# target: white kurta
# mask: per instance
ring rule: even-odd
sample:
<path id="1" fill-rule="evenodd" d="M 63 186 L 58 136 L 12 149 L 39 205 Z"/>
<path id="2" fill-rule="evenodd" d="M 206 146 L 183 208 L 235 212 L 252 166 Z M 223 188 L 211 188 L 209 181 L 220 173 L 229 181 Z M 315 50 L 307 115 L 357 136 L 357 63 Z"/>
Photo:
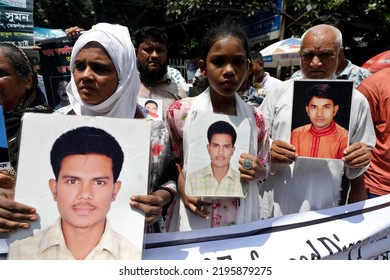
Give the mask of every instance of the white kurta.
<path id="1" fill-rule="evenodd" d="M 348 178 L 352 179 L 362 174 L 368 168 L 344 168 L 342 160 L 308 158 L 299 158 L 296 162 L 290 165 L 286 164 L 271 164 L 271 173 L 268 177 L 266 182 L 260 186 L 261 206 L 261 218 L 266 218 L 307 211 L 323 209 L 338 206 L 339 194 L 342 176 L 345 171 Z M 294 80 L 288 80 L 281 85 L 272 89 L 259 108 L 264 114 L 273 140 L 281 140 L 290 143 L 292 115 Z M 351 113 L 349 129 L 350 133 L 350 144 L 357 142 L 362 142 L 372 149 L 375 144 L 375 134 L 367 100 L 361 93 L 354 89 L 352 96 Z"/>

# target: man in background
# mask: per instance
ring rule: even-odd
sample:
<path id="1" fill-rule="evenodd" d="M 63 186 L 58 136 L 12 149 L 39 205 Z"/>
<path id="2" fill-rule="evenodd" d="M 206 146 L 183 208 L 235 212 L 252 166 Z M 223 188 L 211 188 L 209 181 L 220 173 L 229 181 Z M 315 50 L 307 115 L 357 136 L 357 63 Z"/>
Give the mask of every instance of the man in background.
<path id="1" fill-rule="evenodd" d="M 163 111 L 164 119 L 168 108 L 175 100 L 183 98 L 187 96 L 184 88 L 173 80 L 168 73 L 168 51 L 167 47 L 168 43 L 168 37 L 166 33 L 156 27 L 147 26 L 140 29 L 135 36 L 135 46 L 137 58 L 137 67 L 140 75 L 141 85 L 138 98 L 159 99 L 163 100 Z"/>
<path id="2" fill-rule="evenodd" d="M 372 160 L 368 169 L 364 174 L 364 182 L 363 182 L 369 198 L 384 195 L 390 193 L 390 168 L 389 164 L 390 160 L 390 123 L 389 119 L 390 113 L 390 88 L 389 84 L 390 78 L 390 68 L 385 68 L 364 79 L 357 89 L 366 97 L 370 105 L 371 113 L 374 124 L 376 139 L 376 145 L 372 151 Z"/>
<path id="3" fill-rule="evenodd" d="M 290 144 L 291 131 L 292 101 L 294 86 L 294 80 L 290 79 L 279 86 L 273 88 L 270 94 L 266 96 L 260 107 L 269 126 L 272 141 L 271 154 L 271 173 L 268 177 L 266 182 L 260 186 L 262 195 L 263 205 L 261 214 L 263 218 L 334 207 L 344 203 L 340 199 L 342 175 L 344 172 L 348 178 L 352 179 L 357 177 L 367 170 L 370 162 L 371 150 L 375 145 L 375 134 L 370 113 L 370 109 L 367 100 L 361 93 L 354 89 L 352 95 L 350 124 L 349 128 L 350 136 L 349 145 L 344 151 L 343 159 L 344 165 L 329 166 L 330 161 L 319 161 L 315 159 L 302 160 L 297 158 L 296 148 Z M 336 79 L 336 71 L 342 45 L 342 33 L 336 28 L 330 25 L 320 24 L 309 29 L 302 35 L 300 51 L 302 73 L 305 79 Z M 360 200 L 368 198 L 363 189 L 357 189 L 351 188 L 350 193 L 357 193 L 353 199 Z"/>
<path id="4" fill-rule="evenodd" d="M 252 56 L 252 68 L 253 78 L 252 85 L 256 88 L 257 92 L 261 99 L 263 99 L 272 88 L 273 87 L 278 85 L 282 83 L 282 81 L 276 78 L 271 76 L 268 72 L 265 71 L 263 57 L 261 53 L 259 52 L 255 52 Z"/>
<path id="5" fill-rule="evenodd" d="M 345 46 L 348 46 L 348 43 L 344 43 L 342 47 L 339 52 L 339 57 L 336 71 L 336 75 L 337 79 L 353 80 L 355 89 L 366 77 L 371 75 L 370 71 L 366 69 L 353 64 L 350 60 L 345 57 Z M 321 24 L 327 24 L 338 28 L 344 36 L 347 32 L 347 28 L 346 30 L 347 23 L 340 14 L 336 13 L 333 14 L 325 15 L 318 18 L 314 23 L 314 25 Z M 303 78 L 302 70 L 298 70 L 292 75 L 291 79 L 298 79 Z M 342 40 L 345 42 L 352 41 L 350 40 Z"/>
<path id="6" fill-rule="evenodd" d="M 354 83 L 354 88 L 357 88 L 362 81 L 366 78 L 371 75 L 370 71 L 366 69 L 353 64 L 350 60 L 345 57 L 345 48 L 349 46 L 353 42 L 353 38 L 347 37 L 343 40 L 343 45 L 339 52 L 339 56 L 338 61 L 336 72 L 336 79 L 352 80 Z M 338 13 L 334 13 L 326 15 L 321 16 L 312 24 L 327 24 L 335 27 L 339 29 L 342 34 L 348 34 L 348 22 L 344 19 L 342 15 Z M 346 200 L 347 193 L 350 188 L 357 189 L 363 189 L 363 175 L 358 177 L 351 180 L 344 175 L 342 181 L 342 195 L 346 198 L 342 198 L 342 200 Z M 299 79 L 303 78 L 303 74 L 301 70 L 299 70 L 293 74 L 291 78 L 294 79 Z M 355 198 L 355 194 L 353 191 L 350 195 L 351 201 L 361 200 L 359 198 Z"/>

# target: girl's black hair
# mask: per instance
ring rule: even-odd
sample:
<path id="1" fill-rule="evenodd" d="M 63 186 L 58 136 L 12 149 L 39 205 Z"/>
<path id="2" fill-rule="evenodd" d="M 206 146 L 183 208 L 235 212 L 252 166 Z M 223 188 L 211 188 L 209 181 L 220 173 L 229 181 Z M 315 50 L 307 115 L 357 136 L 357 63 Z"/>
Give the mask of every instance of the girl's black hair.
<path id="1" fill-rule="evenodd" d="M 235 38 L 241 42 L 246 52 L 248 60 L 250 59 L 249 50 L 249 45 L 246 33 L 242 25 L 238 23 L 234 22 L 225 21 L 220 25 L 210 29 L 207 31 L 202 40 L 200 49 L 201 51 L 201 59 L 206 61 L 208 52 L 212 47 L 217 40 L 230 36 Z"/>
<path id="2" fill-rule="evenodd" d="M 113 181 L 116 182 L 119 177 L 124 161 L 124 153 L 118 141 L 109 133 L 102 129 L 94 127 L 83 126 L 68 131 L 64 133 L 59 137 L 57 138 L 52 147 L 50 154 L 50 161 L 56 180 L 57 180 L 60 172 L 62 163 L 65 157 L 73 155 L 88 155 L 93 154 L 106 156 L 112 160 Z"/>

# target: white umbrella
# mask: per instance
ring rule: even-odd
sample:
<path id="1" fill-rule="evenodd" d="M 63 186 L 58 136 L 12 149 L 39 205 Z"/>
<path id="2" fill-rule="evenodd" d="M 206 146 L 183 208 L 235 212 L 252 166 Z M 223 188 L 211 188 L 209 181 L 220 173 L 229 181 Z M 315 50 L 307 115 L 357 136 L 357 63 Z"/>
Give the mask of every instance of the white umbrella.
<path id="1" fill-rule="evenodd" d="M 279 41 L 267 47 L 260 51 L 263 57 L 264 63 L 264 67 L 269 68 L 276 68 L 290 66 L 300 65 L 300 58 L 298 52 L 300 48 L 300 38 L 289 38 L 284 40 Z"/>

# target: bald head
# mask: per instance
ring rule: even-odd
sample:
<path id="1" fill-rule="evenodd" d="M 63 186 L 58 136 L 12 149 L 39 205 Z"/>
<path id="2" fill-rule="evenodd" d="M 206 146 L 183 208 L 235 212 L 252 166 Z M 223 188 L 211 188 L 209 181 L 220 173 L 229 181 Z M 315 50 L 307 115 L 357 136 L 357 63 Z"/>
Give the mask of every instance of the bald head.
<path id="1" fill-rule="evenodd" d="M 301 56 L 301 65 L 302 71 L 305 77 L 311 79 L 331 79 L 336 72 L 337 65 L 340 55 L 340 51 L 342 48 L 342 35 L 340 31 L 332 25 L 321 24 L 310 28 L 302 35 L 301 40 L 300 52 Z"/>
<path id="2" fill-rule="evenodd" d="M 334 37 L 334 42 L 337 44 L 338 48 L 342 48 L 342 43 L 343 45 L 342 38 L 342 34 L 340 30 L 335 27 L 331 25 L 324 24 L 320 24 L 310 28 L 302 35 L 301 40 L 301 49 L 305 38 L 307 35 L 316 36 L 327 36 Z"/>

